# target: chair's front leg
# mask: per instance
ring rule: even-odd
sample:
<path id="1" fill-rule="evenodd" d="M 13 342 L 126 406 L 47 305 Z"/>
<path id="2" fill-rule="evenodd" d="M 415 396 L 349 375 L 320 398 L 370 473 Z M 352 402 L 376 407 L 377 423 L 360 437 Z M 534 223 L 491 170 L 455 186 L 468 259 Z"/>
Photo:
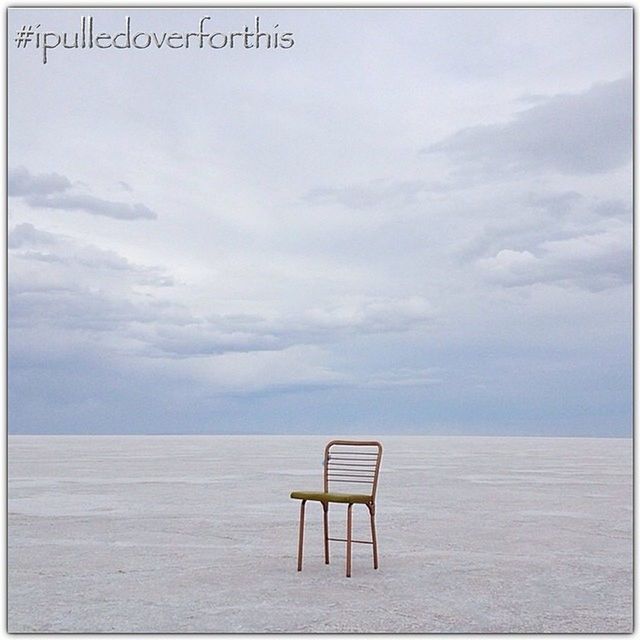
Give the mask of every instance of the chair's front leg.
<path id="1" fill-rule="evenodd" d="M 347 530 L 346 553 L 346 577 L 351 577 L 351 564 L 352 542 L 352 510 L 353 504 L 349 502 L 347 513 Z"/>
<path id="2" fill-rule="evenodd" d="M 329 502 L 325 503 L 322 503 L 323 509 L 324 540 L 325 564 L 329 564 L 329 539 L 328 518 L 328 514 Z"/>
<path id="3" fill-rule="evenodd" d="M 370 513 L 371 531 L 372 539 L 373 561 L 373 565 L 374 569 L 378 569 L 378 555 L 377 542 L 375 522 L 375 504 L 369 504 L 368 507 Z"/>
<path id="4" fill-rule="evenodd" d="M 300 571 L 302 570 L 303 551 L 304 526 L 305 512 L 305 508 L 306 500 L 302 500 L 300 510 L 299 536 L 298 555 L 298 563 L 297 570 Z"/>

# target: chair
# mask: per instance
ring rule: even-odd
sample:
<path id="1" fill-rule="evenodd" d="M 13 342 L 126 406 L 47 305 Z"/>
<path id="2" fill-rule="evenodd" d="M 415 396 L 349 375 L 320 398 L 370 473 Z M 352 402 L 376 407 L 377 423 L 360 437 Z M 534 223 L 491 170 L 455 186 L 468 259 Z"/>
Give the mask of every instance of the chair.
<path id="1" fill-rule="evenodd" d="M 373 568 L 378 569 L 378 553 L 375 522 L 375 500 L 383 446 L 377 441 L 333 440 L 326 445 L 324 455 L 323 492 L 293 491 L 290 498 L 301 500 L 300 513 L 298 555 L 298 571 L 302 571 L 305 507 L 307 501 L 319 501 L 322 505 L 323 511 L 325 564 L 329 564 L 329 541 L 346 542 L 346 577 L 351 577 L 351 561 L 352 543 L 371 544 L 373 553 Z M 354 504 L 365 504 L 369 511 L 372 537 L 370 541 L 352 539 L 352 508 Z M 329 537 L 328 512 L 330 502 L 347 504 L 347 524 L 346 539 Z M 340 493 L 332 491 L 332 487 L 343 483 L 368 485 L 362 493 Z"/>

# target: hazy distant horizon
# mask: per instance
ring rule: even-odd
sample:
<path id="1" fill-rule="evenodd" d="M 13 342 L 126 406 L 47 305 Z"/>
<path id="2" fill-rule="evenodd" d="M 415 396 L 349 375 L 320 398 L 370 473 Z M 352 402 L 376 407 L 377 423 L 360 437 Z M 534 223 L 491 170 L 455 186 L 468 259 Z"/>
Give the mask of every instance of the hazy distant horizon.
<path id="1" fill-rule="evenodd" d="M 359 439 L 369 438 L 404 437 L 463 438 L 557 438 L 574 439 L 579 438 L 586 439 L 611 438 L 632 439 L 634 434 L 626 435 L 604 434 L 593 435 L 585 434 L 571 434 L 567 435 L 550 434 L 506 433 L 501 434 L 491 433 L 434 433 L 400 432 L 396 431 L 384 433 L 380 432 L 376 433 L 322 433 L 248 432 L 167 432 L 145 433 L 129 432 L 95 433 L 61 432 L 22 433 L 18 432 L 6 434 L 10 437 L 148 437 L 241 437 L 305 437 Z"/>

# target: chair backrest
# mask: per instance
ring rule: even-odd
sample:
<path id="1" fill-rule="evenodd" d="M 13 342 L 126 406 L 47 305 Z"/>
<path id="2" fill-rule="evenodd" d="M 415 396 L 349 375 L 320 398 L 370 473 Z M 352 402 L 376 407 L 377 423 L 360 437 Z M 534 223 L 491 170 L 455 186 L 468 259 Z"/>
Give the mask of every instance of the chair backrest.
<path id="1" fill-rule="evenodd" d="M 353 493 L 370 495 L 373 502 L 375 498 L 382 455 L 382 446 L 380 442 L 374 441 L 342 440 L 332 440 L 325 446 L 324 467 L 324 491 L 329 492 L 332 484 L 340 484 L 345 483 L 357 485 L 357 489 L 353 487 Z"/>

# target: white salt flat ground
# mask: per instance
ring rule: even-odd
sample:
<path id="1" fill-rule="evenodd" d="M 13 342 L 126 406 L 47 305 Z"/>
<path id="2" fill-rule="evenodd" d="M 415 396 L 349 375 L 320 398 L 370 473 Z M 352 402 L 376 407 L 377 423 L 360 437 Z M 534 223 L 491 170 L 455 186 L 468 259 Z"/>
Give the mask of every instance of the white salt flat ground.
<path id="1" fill-rule="evenodd" d="M 632 627 L 632 444 L 630 439 L 477 438 L 457 437 L 386 437 L 378 503 L 381 569 L 372 570 L 369 546 L 355 544 L 353 578 L 344 577 L 344 544 L 333 542 L 331 566 L 322 564 L 321 507 L 309 502 L 305 565 L 302 573 L 295 572 L 298 502 L 287 498 L 291 489 L 320 488 L 324 437 L 221 437 L 211 436 L 47 437 L 11 436 L 9 447 L 9 631 L 13 632 L 442 632 L 630 632 Z M 356 536 L 368 535 L 366 507 L 355 506 Z M 343 537 L 344 504 L 333 506 L 333 536 Z"/>

